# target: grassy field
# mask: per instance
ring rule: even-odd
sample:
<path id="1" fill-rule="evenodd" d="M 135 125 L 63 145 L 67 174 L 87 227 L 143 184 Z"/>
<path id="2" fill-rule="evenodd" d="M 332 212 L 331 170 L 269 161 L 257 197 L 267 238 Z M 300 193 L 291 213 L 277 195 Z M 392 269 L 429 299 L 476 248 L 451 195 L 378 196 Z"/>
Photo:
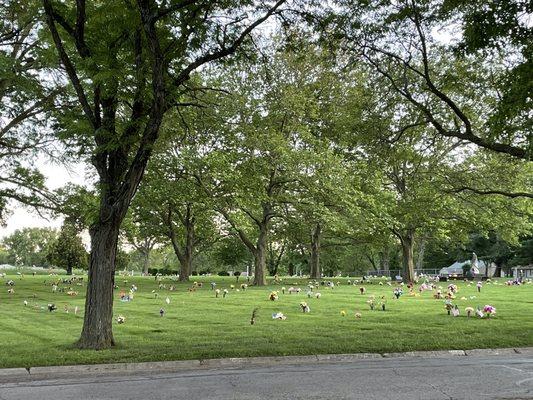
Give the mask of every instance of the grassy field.
<path id="1" fill-rule="evenodd" d="M 113 350 L 97 351 L 80 351 L 73 346 L 82 327 L 85 286 L 71 286 L 80 293 L 74 298 L 66 294 L 69 285 L 61 284 L 65 291 L 52 293 L 52 282 L 60 277 L 44 276 L 8 276 L 0 279 L 0 336 L 1 340 L 0 367 L 10 367 L 88 363 L 97 363 L 275 355 L 298 355 L 323 353 L 384 352 L 419 350 L 533 346 L 533 284 L 509 287 L 502 284 L 485 284 L 480 294 L 474 285 L 458 282 L 459 291 L 454 302 L 459 305 L 461 316 L 456 318 L 447 315 L 443 300 L 435 300 L 430 290 L 416 297 L 405 294 L 398 301 L 393 298 L 393 286 L 365 283 L 366 294 L 360 295 L 359 285 L 350 285 L 344 277 L 333 290 L 320 286 L 321 299 L 306 297 L 307 281 L 287 278 L 280 285 L 236 291 L 242 281 L 235 285 L 235 278 L 205 277 L 197 279 L 204 285 L 192 293 L 188 290 L 191 285 L 179 284 L 166 277 L 162 281 L 166 288 L 160 288 L 153 277 L 117 277 L 114 312 L 125 317 L 125 324 L 113 324 L 117 345 Z M 498 313 L 491 319 L 466 318 L 464 307 L 494 305 Z M 370 295 L 386 296 L 386 311 L 371 311 L 367 303 Z M 128 291 L 132 283 L 139 287 L 132 302 L 121 302 L 118 295 L 121 290 Z M 218 288 L 230 291 L 226 298 L 216 298 L 208 283 L 215 280 Z M 301 294 L 281 294 L 281 287 L 300 286 Z M 250 317 L 254 307 L 259 307 L 257 323 L 250 325 Z M 299 305 L 301 301 L 308 301 L 311 313 L 301 313 Z M 273 320 L 271 314 L 279 311 L 287 315 L 287 320 Z M 268 300 L 271 289 L 280 291 L 278 301 Z M 5 284 L 9 279 L 15 280 L 14 293 L 8 294 L 9 287 Z M 47 303 L 54 303 L 59 308 L 51 313 L 46 309 Z M 161 307 L 167 311 L 163 317 L 158 314 Z M 353 317 L 356 312 L 362 313 L 360 320 Z M 175 291 L 168 290 L 171 285 L 177 286 Z M 447 283 L 440 283 L 446 292 Z M 74 315 L 76 305 L 80 310 Z"/>

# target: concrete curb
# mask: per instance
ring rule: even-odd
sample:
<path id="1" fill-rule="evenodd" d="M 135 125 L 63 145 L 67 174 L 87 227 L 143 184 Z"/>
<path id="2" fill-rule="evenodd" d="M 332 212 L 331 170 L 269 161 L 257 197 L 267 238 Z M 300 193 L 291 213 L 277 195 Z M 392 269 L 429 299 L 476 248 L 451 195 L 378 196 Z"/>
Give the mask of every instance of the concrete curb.
<path id="1" fill-rule="evenodd" d="M 200 360 L 186 360 L 182 361 L 171 361 L 153 362 L 131 363 L 98 364 L 86 365 L 59 366 L 41 367 L 31 367 L 29 370 L 30 377 L 53 376 L 93 375 L 113 373 L 134 372 L 142 371 L 147 373 L 154 372 L 163 372 L 168 371 L 170 372 L 182 370 L 191 370 L 200 368 L 201 364 Z"/>
<path id="2" fill-rule="evenodd" d="M 484 349 L 428 351 L 414 351 L 399 353 L 368 353 L 312 355 L 306 356 L 283 356 L 215 359 L 129 363 L 98 364 L 82 365 L 17 368 L 0 369 L 0 383 L 7 383 L 21 381 L 87 376 L 93 375 L 124 374 L 135 372 L 149 373 L 187 371 L 203 369 L 240 368 L 251 366 L 286 365 L 295 365 L 340 362 L 348 362 L 366 359 L 401 358 L 442 358 L 462 356 L 467 357 L 478 357 L 496 355 L 520 355 L 533 356 L 533 347 L 519 348 Z"/>
<path id="3" fill-rule="evenodd" d="M 467 355 L 465 350 L 445 350 L 441 351 L 415 351 L 399 353 L 383 353 L 383 357 L 387 358 L 406 357 L 411 357 L 434 358 L 440 358 L 454 356 L 465 356 Z"/>
<path id="4" fill-rule="evenodd" d="M 532 355 L 533 357 L 533 347 L 525 347 L 523 348 L 518 348 L 514 349 L 517 353 L 521 354 L 525 354 Z"/>
<path id="5" fill-rule="evenodd" d="M 478 349 L 466 350 L 465 352 L 467 356 L 474 356 L 478 355 L 482 356 L 487 355 L 503 355 L 516 354 L 520 354 L 518 350 L 513 348 L 502 348 L 498 349 Z"/>
<path id="6" fill-rule="evenodd" d="M 0 381 L 6 380 L 13 379 L 25 378 L 29 376 L 29 370 L 24 368 L 9 368 L 7 369 L 0 369 Z"/>

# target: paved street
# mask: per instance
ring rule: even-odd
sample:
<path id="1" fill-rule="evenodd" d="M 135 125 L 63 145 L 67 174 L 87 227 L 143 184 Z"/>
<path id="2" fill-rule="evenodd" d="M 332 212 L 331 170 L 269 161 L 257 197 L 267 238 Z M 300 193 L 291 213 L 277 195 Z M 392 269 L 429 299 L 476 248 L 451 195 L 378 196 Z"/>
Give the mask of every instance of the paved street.
<path id="1" fill-rule="evenodd" d="M 432 399 L 533 399 L 533 357 L 518 354 L 502 356 L 431 358 L 406 358 L 372 359 L 341 363 L 323 363 L 300 365 L 284 365 L 264 367 L 249 367 L 237 369 L 204 369 L 186 372 L 144 375 L 140 374 L 96 376 L 65 379 L 0 384 L 0 400 L 129 399 L 133 400 L 172 399 L 233 399 L 303 399 L 307 400 L 320 399 L 393 399 L 397 400 Z"/>

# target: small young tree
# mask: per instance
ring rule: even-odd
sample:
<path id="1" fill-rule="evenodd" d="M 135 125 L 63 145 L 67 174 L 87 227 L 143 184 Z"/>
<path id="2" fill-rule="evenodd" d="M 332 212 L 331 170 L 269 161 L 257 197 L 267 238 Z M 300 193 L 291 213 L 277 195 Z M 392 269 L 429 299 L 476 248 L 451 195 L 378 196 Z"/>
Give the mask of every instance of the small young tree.
<path id="1" fill-rule="evenodd" d="M 54 266 L 65 269 L 68 275 L 71 275 L 73 268 L 87 269 L 88 265 L 88 254 L 74 225 L 67 222 L 63 224 L 59 236 L 51 245 L 46 256 L 48 261 Z"/>

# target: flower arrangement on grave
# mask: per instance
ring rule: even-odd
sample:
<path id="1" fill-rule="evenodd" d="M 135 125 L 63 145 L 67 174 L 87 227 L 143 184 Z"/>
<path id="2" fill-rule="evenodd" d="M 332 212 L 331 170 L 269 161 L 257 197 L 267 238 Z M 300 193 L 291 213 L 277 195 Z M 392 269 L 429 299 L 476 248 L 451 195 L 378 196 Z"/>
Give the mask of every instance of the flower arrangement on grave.
<path id="1" fill-rule="evenodd" d="M 248 285 L 244 283 L 242 285 L 241 283 L 241 288 L 244 292 L 248 287 Z"/>
<path id="2" fill-rule="evenodd" d="M 458 306 L 456 305 L 452 308 L 451 313 L 453 317 L 458 317 L 460 313 L 459 310 Z"/>
<path id="3" fill-rule="evenodd" d="M 345 310 L 341 310 L 340 313 L 342 317 L 345 317 L 346 315 L 346 311 Z"/>
<path id="4" fill-rule="evenodd" d="M 276 291 L 272 291 L 269 295 L 269 300 L 274 301 L 278 300 L 278 292 Z"/>
<path id="5" fill-rule="evenodd" d="M 168 306 L 170 303 L 170 298 L 168 297 L 166 297 L 165 301 Z"/>
<path id="6" fill-rule="evenodd" d="M 322 298 L 321 297 L 321 293 L 320 292 L 316 292 L 318 293 L 315 293 L 315 297 L 318 299 Z"/>
<path id="7" fill-rule="evenodd" d="M 361 286 L 359 289 L 360 290 L 360 294 L 363 295 L 365 294 L 366 290 L 366 288 Z"/>
<path id="8" fill-rule="evenodd" d="M 375 306 L 375 298 L 372 294 L 372 297 L 371 295 L 368 301 L 367 299 L 367 304 L 369 305 L 371 310 L 374 310 Z"/>
<path id="9" fill-rule="evenodd" d="M 76 291 L 71 291 L 73 290 L 69 291 L 68 290 L 67 295 L 72 296 L 77 296 L 78 294 L 78 292 Z"/>
<path id="10" fill-rule="evenodd" d="M 301 311 L 304 313 L 308 313 L 310 312 L 310 308 L 306 302 L 301 302 L 300 305 Z"/>
<path id="11" fill-rule="evenodd" d="M 285 293 L 286 288 L 284 287 L 282 287 L 281 290 L 284 295 Z"/>
<path id="12" fill-rule="evenodd" d="M 483 318 L 484 317 L 484 313 L 483 312 L 480 308 L 479 305 L 476 310 L 476 314 L 479 318 Z"/>
<path id="13" fill-rule="evenodd" d="M 484 312 L 487 316 L 489 318 L 494 315 L 496 314 L 496 308 L 491 305 L 485 305 L 483 309 Z"/>
<path id="14" fill-rule="evenodd" d="M 312 298 L 311 297 L 313 294 L 313 292 L 311 291 L 307 291 L 307 293 L 306 293 L 308 298 Z"/>
<path id="15" fill-rule="evenodd" d="M 458 287 L 454 284 L 449 284 L 448 287 L 448 292 L 450 292 L 454 294 L 458 292 Z"/>
<path id="16" fill-rule="evenodd" d="M 286 320 L 286 316 L 282 313 L 280 312 L 276 312 L 278 313 L 273 313 L 272 315 L 272 319 Z"/>
<path id="17" fill-rule="evenodd" d="M 116 319 L 118 324 L 122 324 L 125 323 L 126 318 L 124 316 L 120 315 L 116 317 L 118 318 Z"/>
<path id="18" fill-rule="evenodd" d="M 451 299 L 446 299 L 444 304 L 445 306 L 446 311 L 447 309 L 447 314 L 450 315 L 451 313 L 451 311 L 454 307 L 451 301 Z"/>
<path id="19" fill-rule="evenodd" d="M 12 295 L 13 293 L 14 295 L 15 291 L 13 288 L 9 288 L 7 292 L 7 293 Z"/>
<path id="20" fill-rule="evenodd" d="M 356 319 L 360 319 L 362 316 L 362 314 L 358 312 L 357 311 L 354 315 Z"/>
<path id="21" fill-rule="evenodd" d="M 474 308 L 469 306 L 465 308 L 465 311 L 467 315 L 467 317 L 471 317 L 471 316 L 474 312 L 475 311 Z"/>
<path id="22" fill-rule="evenodd" d="M 445 298 L 450 299 L 455 299 L 456 297 L 453 292 L 448 292 L 445 297 Z"/>
<path id="23" fill-rule="evenodd" d="M 382 310 L 383 311 L 387 310 L 386 309 L 386 300 L 385 296 L 381 296 L 380 301 L 380 303 L 379 303 Z"/>
<path id="24" fill-rule="evenodd" d="M 57 310 L 57 308 L 55 304 L 51 303 L 50 302 L 47 306 L 49 312 L 51 312 Z"/>
<path id="25" fill-rule="evenodd" d="M 481 289 L 483 285 L 481 281 L 478 281 L 476 285 L 476 287 L 479 293 L 480 291 L 481 293 Z"/>
<path id="26" fill-rule="evenodd" d="M 403 290 L 399 287 L 398 287 L 394 289 L 393 293 L 396 299 L 399 299 L 403 293 Z"/>
<path id="27" fill-rule="evenodd" d="M 163 317 L 165 313 L 165 311 L 162 307 L 159 312 L 161 318 L 162 317 Z"/>
<path id="28" fill-rule="evenodd" d="M 232 290 L 236 289 L 235 288 L 235 287 L 232 283 L 230 286 L 231 291 Z"/>
<path id="29" fill-rule="evenodd" d="M 223 298 L 225 298 L 229 292 L 227 289 L 224 289 L 223 292 Z"/>
<path id="30" fill-rule="evenodd" d="M 215 296 L 217 299 L 220 293 L 220 289 L 215 289 Z"/>

